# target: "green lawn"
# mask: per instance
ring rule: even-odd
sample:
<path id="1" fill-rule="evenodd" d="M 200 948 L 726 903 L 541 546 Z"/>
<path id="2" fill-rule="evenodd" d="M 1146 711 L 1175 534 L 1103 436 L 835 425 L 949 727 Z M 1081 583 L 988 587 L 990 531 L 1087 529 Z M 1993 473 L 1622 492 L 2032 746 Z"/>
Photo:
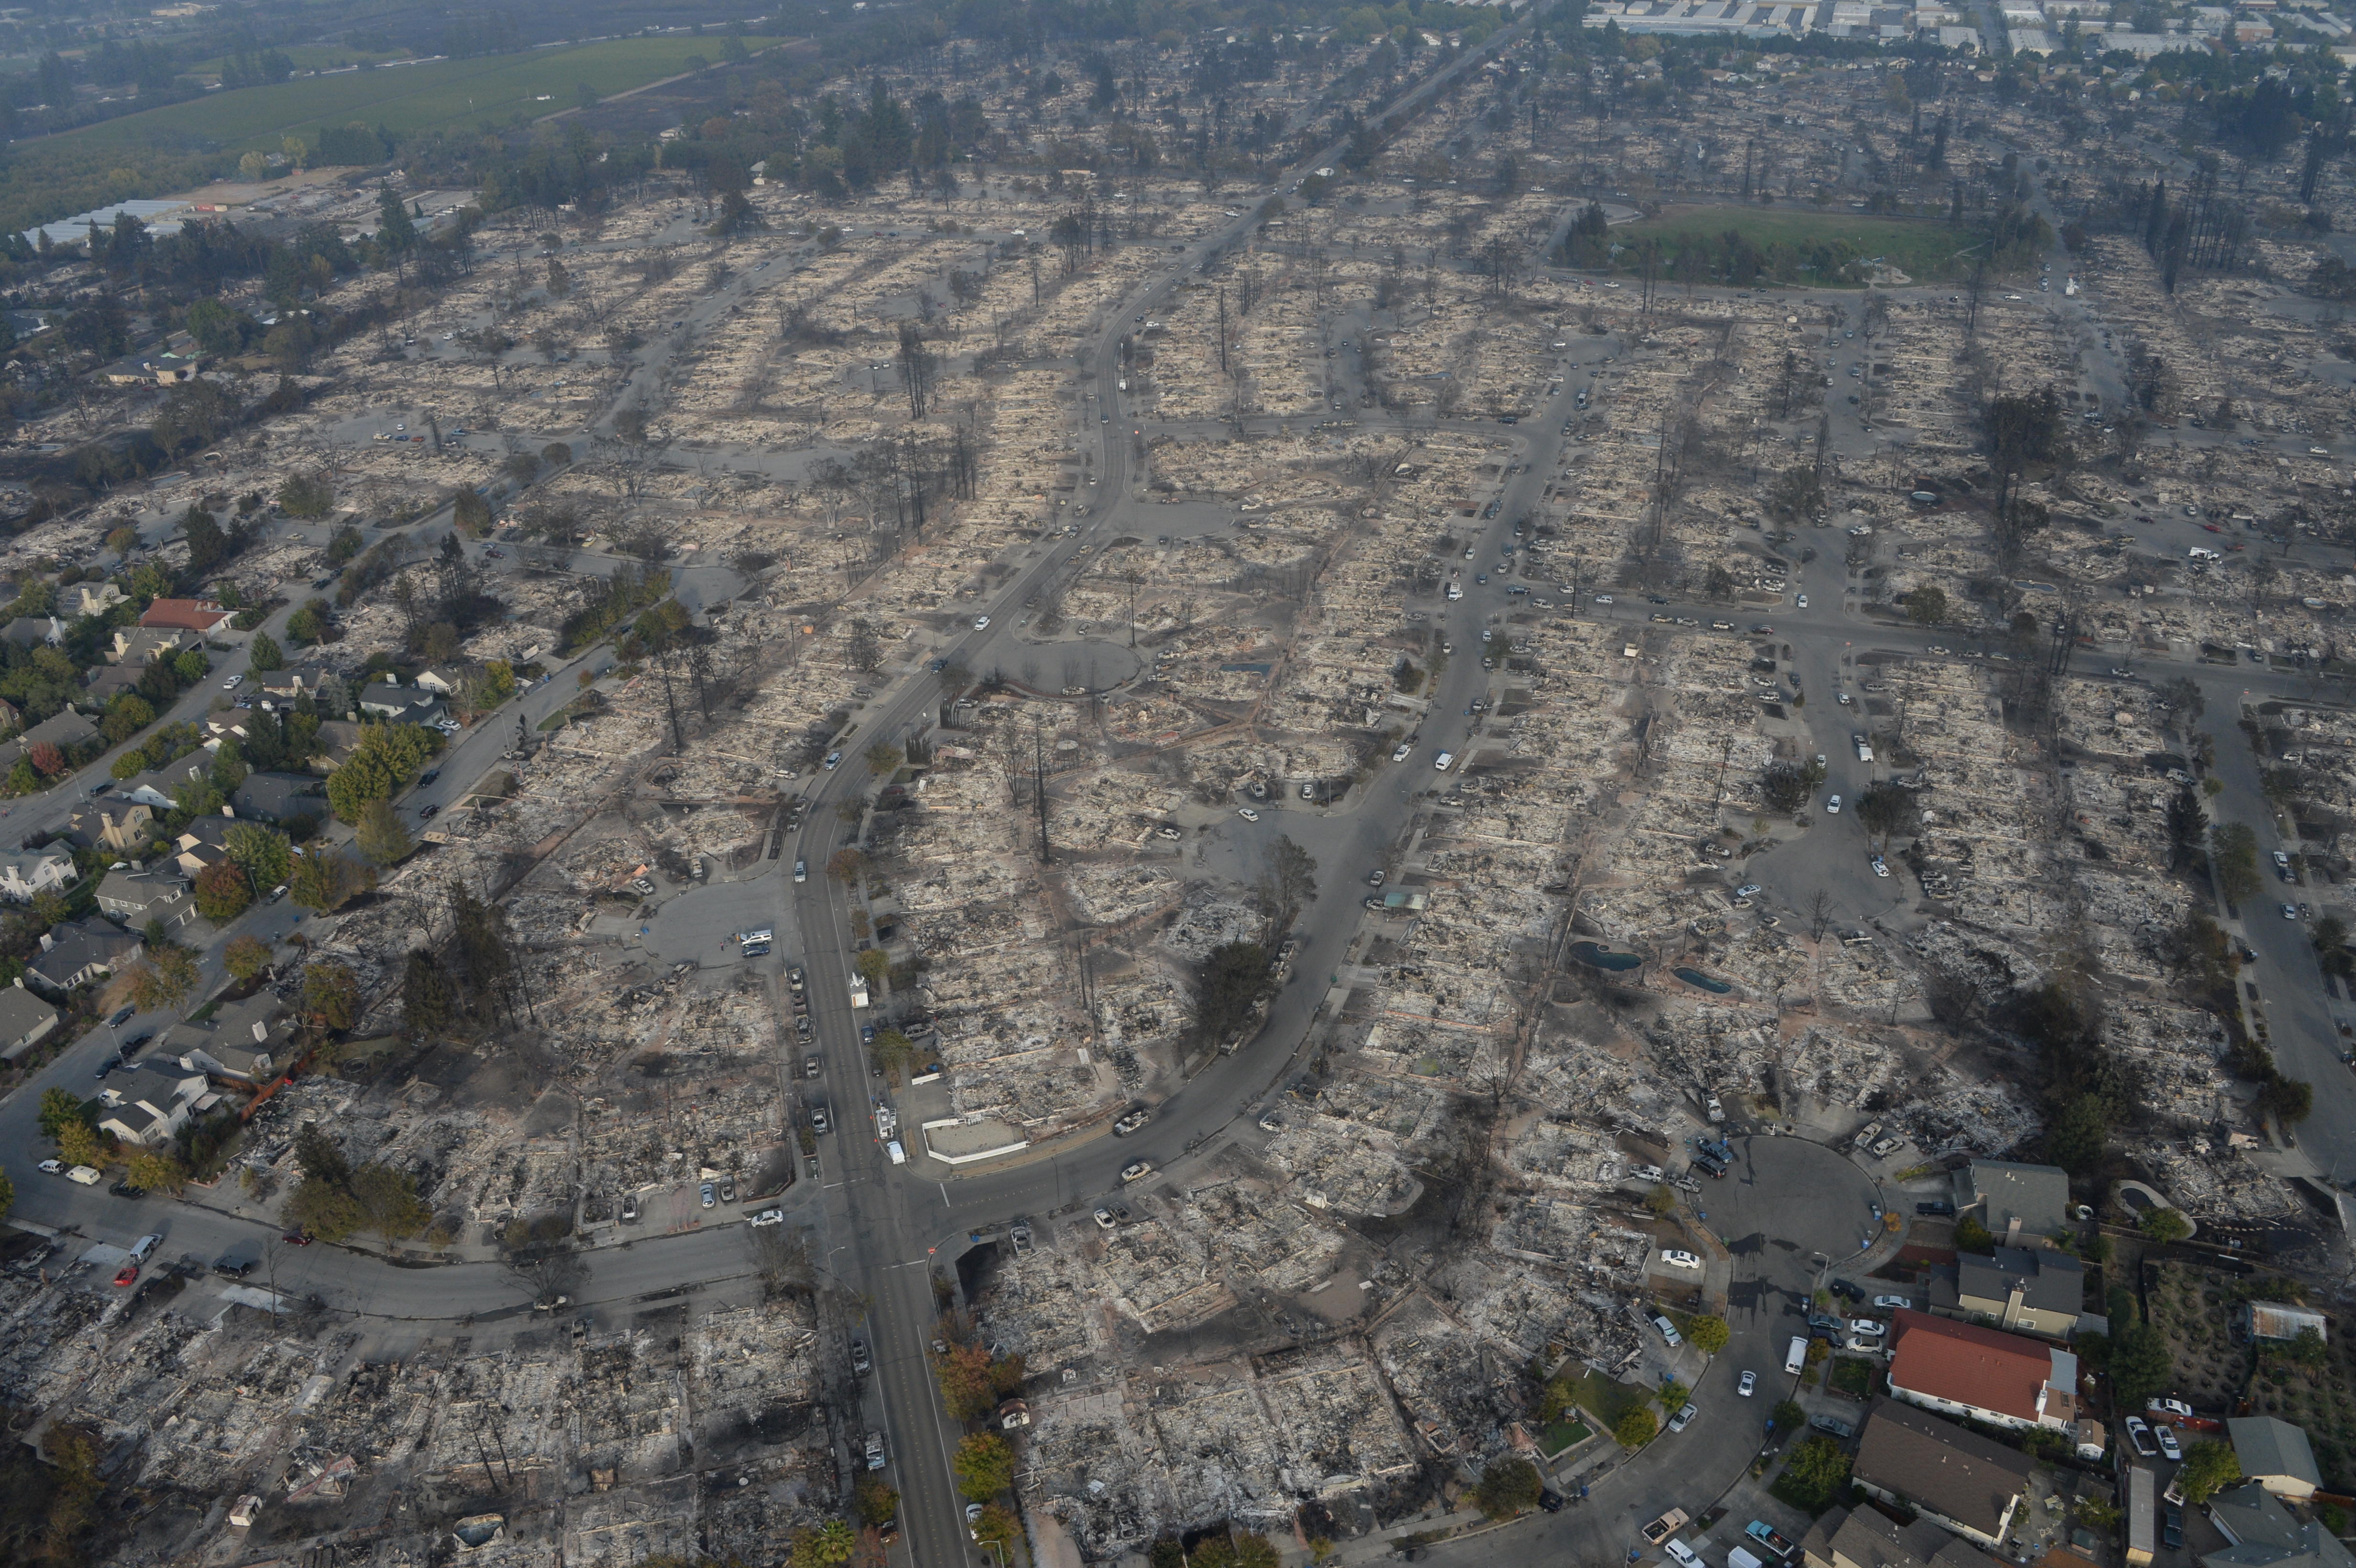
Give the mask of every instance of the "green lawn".
<path id="1" fill-rule="evenodd" d="M 582 82 L 605 97 L 681 73 L 691 55 L 717 61 L 723 38 L 680 37 L 613 40 L 459 60 L 440 60 L 219 92 L 18 146 L 19 155 L 48 147 L 129 147 L 162 144 L 231 152 L 255 148 L 275 151 L 284 136 L 358 122 L 395 131 L 469 130 L 487 120 L 504 125 L 514 113 L 533 117 L 574 106 Z M 746 47 L 758 50 L 776 39 L 746 38 Z"/>
<path id="2" fill-rule="evenodd" d="M 1639 263 L 1630 250 L 1649 237 L 1663 242 L 1662 289 L 1674 298 L 1675 257 L 1689 244 L 1706 244 L 1714 261 L 1724 256 L 1724 236 L 1733 232 L 1765 259 L 1777 281 L 1805 286 L 1863 286 L 1868 269 L 1858 264 L 1878 257 L 1916 281 L 1951 281 L 1966 275 L 1984 231 L 1972 226 L 1952 227 L 1940 220 L 1868 217 L 1862 214 L 1799 208 L 1724 206 L 1669 209 L 1660 217 L 1610 229 L 1609 239 L 1623 247 L 1617 258 L 1622 274 L 1637 270 Z"/>
<path id="3" fill-rule="evenodd" d="M 1833 1360 L 1829 1387 L 1862 1399 L 1870 1398 L 1875 1368 L 1872 1363 L 1858 1358 L 1843 1357 Z"/>
<path id="4" fill-rule="evenodd" d="M 1540 1439 L 1541 1451 L 1549 1456 L 1556 1455 L 1592 1435 L 1590 1429 L 1583 1423 L 1576 1421 L 1566 1421 L 1554 1424 L 1546 1429 Z"/>
<path id="5" fill-rule="evenodd" d="M 1644 1391 L 1589 1371 L 1575 1381 L 1575 1402 L 1579 1408 L 1600 1421 L 1605 1430 L 1614 1429 L 1626 1412 L 1653 1403 Z"/>

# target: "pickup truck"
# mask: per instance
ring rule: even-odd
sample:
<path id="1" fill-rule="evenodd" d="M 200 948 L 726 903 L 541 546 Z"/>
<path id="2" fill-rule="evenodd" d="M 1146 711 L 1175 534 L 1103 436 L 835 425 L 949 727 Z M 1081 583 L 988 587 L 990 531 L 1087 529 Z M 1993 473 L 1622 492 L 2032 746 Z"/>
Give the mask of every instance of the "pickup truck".
<path id="1" fill-rule="evenodd" d="M 1788 1556 L 1794 1550 L 1794 1544 L 1763 1521 L 1753 1520 L 1746 1527 L 1746 1534 L 1779 1556 Z"/>
<path id="2" fill-rule="evenodd" d="M 1681 1509 L 1672 1509 L 1653 1521 L 1643 1527 L 1642 1532 L 1648 1544 L 1657 1546 L 1687 1522 L 1689 1517 Z"/>

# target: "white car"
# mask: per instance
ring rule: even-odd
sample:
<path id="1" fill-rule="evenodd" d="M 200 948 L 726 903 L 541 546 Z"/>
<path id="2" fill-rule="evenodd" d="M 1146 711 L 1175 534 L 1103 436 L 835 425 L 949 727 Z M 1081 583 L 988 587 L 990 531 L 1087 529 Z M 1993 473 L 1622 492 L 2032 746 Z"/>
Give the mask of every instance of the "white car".
<path id="1" fill-rule="evenodd" d="M 1434 765 L 1435 770 L 1445 773 L 1451 767 L 1455 759 L 1452 752 L 1443 752 L 1437 756 Z"/>
<path id="2" fill-rule="evenodd" d="M 2183 1452 L 2173 1428 L 2164 1424 L 2154 1427 L 2154 1435 L 2164 1456 L 2171 1462 L 2180 1462 L 2183 1457 Z"/>
<path id="3" fill-rule="evenodd" d="M 1795 607 L 1802 610 L 1806 610 L 1809 606 L 1808 596 L 1804 593 L 1799 593 L 1795 601 Z"/>
<path id="4" fill-rule="evenodd" d="M 1842 805 L 1841 796 L 1836 794 L 1828 797 L 1826 809 L 1828 815 L 1838 815 Z"/>
<path id="5" fill-rule="evenodd" d="M 1684 1269 L 1700 1270 L 1704 1265 L 1701 1258 L 1688 1251 L 1671 1249 L 1661 1252 L 1661 1262 L 1670 1266 Z"/>
<path id="6" fill-rule="evenodd" d="M 782 1209 L 773 1207 L 755 1213 L 748 1217 L 747 1223 L 755 1228 L 782 1224 L 785 1217 Z"/>
<path id="7" fill-rule="evenodd" d="M 987 614 L 977 617 L 973 630 L 980 631 L 987 630 L 991 624 L 991 617 Z"/>
<path id="8" fill-rule="evenodd" d="M 1672 1433 L 1681 1433 L 1698 1413 L 1697 1405 L 1688 1403 L 1668 1422 L 1667 1429 Z M 1679 1560 L 1689 1563 L 1695 1561 L 1688 1551 L 1685 1559 Z"/>
<path id="9" fill-rule="evenodd" d="M 1756 1385 L 1756 1372 L 1747 1370 L 1741 1373 L 1738 1387 L 1738 1393 L 1743 1397 L 1751 1397 L 1754 1395 Z"/>
<path id="10" fill-rule="evenodd" d="M 1873 1307 L 1881 1309 L 1910 1309 L 1912 1305 L 1911 1298 L 1903 1296 L 1879 1296 L 1873 1298 Z"/>
<path id="11" fill-rule="evenodd" d="M 1257 822 L 1261 819 L 1259 815 L 1253 807 L 1237 807 L 1237 815 L 1244 819 L 1250 822 Z"/>
<path id="12" fill-rule="evenodd" d="M 1596 604 L 1608 606 L 1612 604 L 1614 601 L 1612 595 L 1604 594 L 1598 594 L 1593 596 L 1592 603 Z"/>
<path id="13" fill-rule="evenodd" d="M 2132 1415 L 2126 1418 L 2125 1424 L 2128 1437 L 2138 1455 L 2145 1457 L 2156 1456 L 2158 1451 L 2152 1438 L 2149 1426 L 2139 1417 Z"/>
<path id="14" fill-rule="evenodd" d="M 1861 1338 L 1879 1338 L 1887 1332 L 1887 1325 L 1869 1318 L 1857 1318 L 1848 1322 L 1848 1328 L 1852 1335 Z"/>
<path id="15" fill-rule="evenodd" d="M 794 864 L 793 880 L 796 883 L 804 883 L 807 880 L 807 864 L 806 859 L 798 859 Z"/>
<path id="16" fill-rule="evenodd" d="M 1878 854 L 1872 857 L 1871 865 L 1877 877 L 1886 879 L 1890 877 L 1890 873 L 1882 856 Z"/>
<path id="17" fill-rule="evenodd" d="M 1093 1217 L 1097 1224 L 1102 1229 L 1108 1231 L 1116 1228 L 1115 1219 L 1108 1209 L 1099 1206 L 1093 1211 Z"/>
<path id="18" fill-rule="evenodd" d="M 245 677 L 243 673 L 230 675 L 223 683 L 223 689 L 234 689 L 242 684 Z"/>
<path id="19" fill-rule="evenodd" d="M 1392 762 L 1398 763 L 1406 761 L 1411 754 L 1413 748 L 1412 743 L 1402 743 L 1392 752 Z"/>

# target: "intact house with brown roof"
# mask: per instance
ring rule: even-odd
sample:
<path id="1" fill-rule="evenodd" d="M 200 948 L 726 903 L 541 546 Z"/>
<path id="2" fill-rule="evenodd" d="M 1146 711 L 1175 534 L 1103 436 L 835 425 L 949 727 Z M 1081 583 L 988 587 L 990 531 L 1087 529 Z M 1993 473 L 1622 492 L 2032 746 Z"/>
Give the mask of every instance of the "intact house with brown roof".
<path id="1" fill-rule="evenodd" d="M 2029 1457 L 1941 1418 L 1887 1399 L 1878 1399 L 1868 1411 L 1852 1471 L 1855 1481 L 1872 1496 L 1915 1511 L 1970 1541 L 1992 1549 L 2001 1547 L 2027 1490 L 2035 1467 Z"/>
<path id="2" fill-rule="evenodd" d="M 1890 1391 L 1897 1398 L 1933 1411 L 2017 1429 L 2041 1427 L 2071 1433 L 2076 1424 L 2077 1359 L 2073 1352 L 2019 1336 L 1902 1308 L 1894 1313 L 1892 1354 L 1888 1375 Z"/>
<path id="3" fill-rule="evenodd" d="M 231 613 L 211 599 L 159 598 L 153 601 L 140 618 L 139 625 L 148 628 L 177 628 L 193 633 L 201 637 L 209 635 L 231 620 Z"/>

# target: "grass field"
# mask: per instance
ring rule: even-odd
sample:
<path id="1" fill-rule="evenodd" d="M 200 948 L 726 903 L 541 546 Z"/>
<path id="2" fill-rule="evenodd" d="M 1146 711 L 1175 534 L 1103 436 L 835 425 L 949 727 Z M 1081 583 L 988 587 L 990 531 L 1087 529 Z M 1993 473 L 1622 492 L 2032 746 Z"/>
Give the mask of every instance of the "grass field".
<path id="1" fill-rule="evenodd" d="M 605 97 L 682 72 L 691 55 L 716 61 L 723 40 L 718 37 L 669 37 L 614 40 L 460 60 L 440 60 L 212 93 L 202 99 L 124 117 L 19 147 L 24 155 L 46 145 L 84 148 L 166 145 L 236 153 L 252 147 L 275 151 L 283 137 L 357 121 L 399 132 L 471 130 L 486 120 L 503 125 L 516 113 L 535 117 L 576 105 L 579 83 Z M 756 50 L 776 39 L 746 38 L 746 46 Z"/>
<path id="2" fill-rule="evenodd" d="M 288 45 L 278 47 L 275 52 L 284 55 L 296 70 L 331 69 L 363 62 L 377 63 L 406 57 L 404 52 L 370 51 L 333 45 Z M 226 56 L 197 63 L 187 68 L 189 73 L 199 78 L 218 79 L 228 64 Z"/>
<path id="3" fill-rule="evenodd" d="M 1724 236 L 1733 232 L 1763 258 L 1776 282 L 1804 286 L 1860 287 L 1869 270 L 1860 264 L 1876 258 L 1919 282 L 1950 281 L 1967 273 L 1979 235 L 1971 228 L 1954 228 L 1938 220 L 1869 217 L 1858 213 L 1728 206 L 1669 208 L 1661 217 L 1612 229 L 1610 240 L 1628 248 L 1649 237 L 1663 242 L 1663 277 L 1674 277 L 1675 254 L 1696 243 L 1707 244 L 1713 260 L 1724 259 Z M 1636 264 L 1625 248 L 1617 258 L 1624 273 Z"/>

